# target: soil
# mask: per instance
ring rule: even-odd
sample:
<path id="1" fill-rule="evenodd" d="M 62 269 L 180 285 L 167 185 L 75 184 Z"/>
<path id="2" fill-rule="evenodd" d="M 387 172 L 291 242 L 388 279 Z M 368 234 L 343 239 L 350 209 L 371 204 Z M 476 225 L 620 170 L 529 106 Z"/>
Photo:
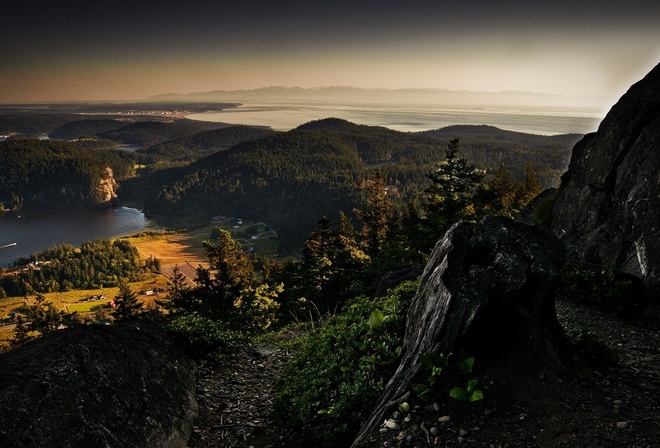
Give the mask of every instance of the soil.
<path id="1" fill-rule="evenodd" d="M 660 447 L 660 311 L 657 307 L 634 319 L 623 319 L 598 309 L 570 303 L 557 303 L 557 313 L 564 327 L 589 329 L 599 334 L 603 342 L 616 350 L 620 360 L 615 364 L 606 366 L 577 355 L 570 360 L 570 376 L 562 378 L 546 376 L 543 372 L 529 373 L 518 364 L 504 360 L 485 360 L 485 365 L 475 365 L 475 372 L 485 396 L 481 401 L 469 402 L 437 398 L 436 402 L 424 402 L 411 395 L 409 413 L 394 410 L 384 417 L 394 429 L 383 427 L 371 436 L 367 447 L 536 447 L 643 448 Z M 251 347 L 246 344 L 220 364 L 208 363 L 200 366 L 197 397 L 201 410 L 188 446 L 193 447 L 306 447 L 305 440 L 283 428 L 272 419 L 273 382 L 281 368 L 291 356 L 286 350 L 272 346 Z"/>

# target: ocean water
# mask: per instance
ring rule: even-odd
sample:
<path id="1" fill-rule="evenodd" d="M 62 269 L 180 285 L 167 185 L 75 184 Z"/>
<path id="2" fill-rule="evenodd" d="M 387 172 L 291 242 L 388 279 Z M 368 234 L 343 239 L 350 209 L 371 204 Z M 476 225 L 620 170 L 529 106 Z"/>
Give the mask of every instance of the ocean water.
<path id="1" fill-rule="evenodd" d="M 571 133 L 584 134 L 595 131 L 603 117 L 602 111 L 565 107 L 540 108 L 536 107 L 434 107 L 426 105 L 393 105 L 389 106 L 377 105 L 353 105 L 349 106 L 331 105 L 279 103 L 254 103 L 219 112 L 211 112 L 187 115 L 187 118 L 206 121 L 263 126 L 268 126 L 279 131 L 289 130 L 307 122 L 331 117 L 344 119 L 359 124 L 384 127 L 403 132 L 414 132 L 437 129 L 453 125 L 491 125 L 502 129 L 540 135 L 554 135 Z"/>
<path id="2" fill-rule="evenodd" d="M 4 268 L 12 264 L 18 257 L 27 257 L 34 253 L 65 242 L 77 247 L 83 242 L 101 238 L 111 238 L 135 233 L 148 227 L 149 222 L 142 212 L 132 208 L 122 207 L 108 207 L 89 209 L 50 209 L 11 211 L 0 213 L 0 266 Z"/>

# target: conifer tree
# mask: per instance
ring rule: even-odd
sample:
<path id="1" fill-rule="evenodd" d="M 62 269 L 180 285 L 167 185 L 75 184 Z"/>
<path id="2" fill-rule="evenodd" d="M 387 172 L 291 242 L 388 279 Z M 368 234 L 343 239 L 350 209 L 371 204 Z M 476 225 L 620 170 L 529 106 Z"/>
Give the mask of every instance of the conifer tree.
<path id="1" fill-rule="evenodd" d="M 25 320 L 19 315 L 17 319 L 17 323 L 14 332 L 13 345 L 19 345 L 40 335 L 44 335 L 54 331 L 60 326 L 69 315 L 62 311 L 58 311 L 52 303 L 46 301 L 46 297 L 42 294 L 37 294 L 34 303 L 27 305 L 26 316 Z"/>
<path id="2" fill-rule="evenodd" d="M 361 236 L 364 243 L 366 253 L 374 257 L 380 251 L 388 236 L 390 226 L 393 215 L 393 205 L 391 199 L 388 195 L 386 187 L 386 173 L 382 170 L 378 169 L 373 172 L 373 175 L 367 185 L 367 193 L 364 210 L 355 209 L 354 212 L 362 224 Z"/>
<path id="3" fill-rule="evenodd" d="M 445 152 L 446 158 L 437 170 L 428 176 L 432 183 L 425 191 L 425 198 L 422 205 L 425 215 L 422 222 L 426 240 L 429 245 L 428 251 L 443 234 L 455 223 L 461 220 L 471 219 L 474 215 L 474 210 L 470 207 L 473 203 L 473 198 L 477 188 L 483 177 L 465 158 L 459 157 L 458 153 L 460 149 L 459 139 L 452 139 Z"/>
<path id="4" fill-rule="evenodd" d="M 123 322 L 133 320 L 140 316 L 142 309 L 142 304 L 138 302 L 137 294 L 133 292 L 128 284 L 124 283 L 120 283 L 118 295 L 114 298 L 114 308 L 111 314 L 116 321 Z"/>

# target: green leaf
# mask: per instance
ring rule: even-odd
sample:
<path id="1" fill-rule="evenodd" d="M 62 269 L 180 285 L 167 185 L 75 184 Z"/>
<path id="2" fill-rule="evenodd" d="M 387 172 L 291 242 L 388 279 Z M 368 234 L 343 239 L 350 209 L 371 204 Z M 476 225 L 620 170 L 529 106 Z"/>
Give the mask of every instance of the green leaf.
<path id="1" fill-rule="evenodd" d="M 460 372 L 464 374 L 471 373 L 474 363 L 474 359 L 473 357 L 469 357 L 457 362 L 457 367 Z"/>
<path id="2" fill-rule="evenodd" d="M 376 309 L 372 311 L 370 318 L 370 328 L 373 329 L 380 329 L 383 325 L 383 324 L 385 317 L 383 313 L 380 310 Z"/>
<path id="3" fill-rule="evenodd" d="M 470 395 L 469 400 L 470 401 L 472 402 L 482 400 L 483 398 L 483 394 L 481 390 L 474 390 L 474 392 Z"/>
<path id="4" fill-rule="evenodd" d="M 431 370 L 437 367 L 445 368 L 447 364 L 447 358 L 442 354 L 431 351 L 420 354 L 420 361 L 422 366 L 428 370 Z"/>
<path id="5" fill-rule="evenodd" d="M 450 392 L 450 396 L 455 399 L 462 400 L 468 400 L 468 395 L 465 389 L 464 389 L 460 387 L 454 387 Z"/>

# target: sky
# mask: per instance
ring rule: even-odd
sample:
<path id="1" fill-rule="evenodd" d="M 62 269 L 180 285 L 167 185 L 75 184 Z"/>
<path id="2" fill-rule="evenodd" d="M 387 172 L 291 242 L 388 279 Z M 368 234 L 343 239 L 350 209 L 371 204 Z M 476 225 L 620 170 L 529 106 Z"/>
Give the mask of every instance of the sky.
<path id="1" fill-rule="evenodd" d="M 157 1 L 55 2 L 10 0 L 11 5 L 3 4 L 0 25 L 0 104 L 27 102 L 139 100 L 157 94 L 249 89 L 271 86 L 296 86 L 300 87 L 349 86 L 368 88 L 435 88 L 489 92 L 517 90 L 561 95 L 618 97 L 660 62 L 660 3 L 656 0 L 597 1 L 555 0 L 545 2 L 502 0 L 332 0 L 231 1 Z"/>

